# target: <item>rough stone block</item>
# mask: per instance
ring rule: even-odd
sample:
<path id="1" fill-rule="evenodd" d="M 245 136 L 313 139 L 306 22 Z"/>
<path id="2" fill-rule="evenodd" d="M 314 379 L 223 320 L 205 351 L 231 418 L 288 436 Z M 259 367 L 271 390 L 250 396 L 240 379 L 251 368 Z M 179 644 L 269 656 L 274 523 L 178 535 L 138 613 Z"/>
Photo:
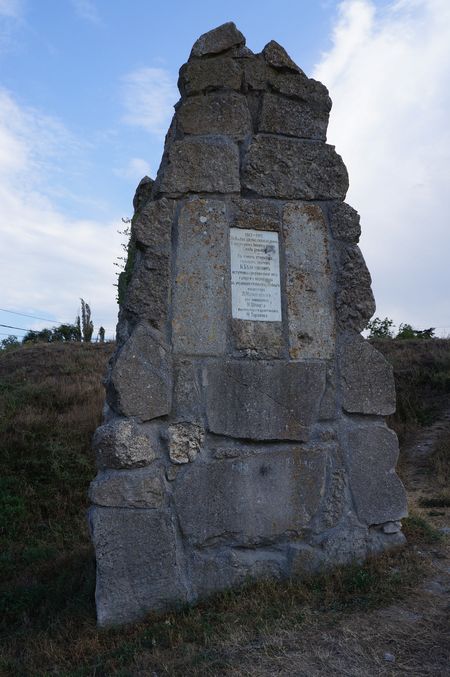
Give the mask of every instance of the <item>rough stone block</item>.
<path id="1" fill-rule="evenodd" d="M 246 97 L 241 94 L 230 92 L 218 92 L 190 97 L 183 103 L 177 112 L 178 129 L 185 134 L 197 135 L 214 134 L 223 134 L 239 140 L 252 133 L 252 123 Z"/>
<path id="2" fill-rule="evenodd" d="M 287 98 L 271 93 L 265 93 L 258 129 L 259 132 L 279 134 L 301 138 L 316 139 L 325 141 L 329 115 L 328 106 L 314 107 L 309 100 L 301 101 Z"/>
<path id="3" fill-rule="evenodd" d="M 394 471 L 398 456 L 398 442 L 395 433 L 382 423 L 367 422 L 366 424 L 347 424 L 348 443 L 345 452 L 351 492 L 354 499 L 358 516 L 360 520 L 368 525 L 381 524 L 390 521 L 397 521 L 407 516 L 407 506 L 406 495 L 403 485 Z"/>
<path id="4" fill-rule="evenodd" d="M 150 468 L 142 468 L 130 470 L 107 470 L 100 472 L 91 483 L 89 491 L 89 497 L 92 503 L 98 505 L 106 507 L 141 508 L 158 508 L 164 504 L 164 487 L 160 474 L 154 465 Z"/>
<path id="5" fill-rule="evenodd" d="M 173 402 L 172 413 L 175 421 L 186 421 L 197 423 L 202 422 L 202 397 L 200 381 L 200 367 L 196 360 L 177 357 L 174 358 L 173 373 L 174 379 Z"/>
<path id="6" fill-rule="evenodd" d="M 175 194 L 195 192 L 200 193 L 231 193 L 240 191 L 239 172 L 239 153 L 236 143 L 225 137 L 215 137 L 188 137 L 181 141 L 175 141 L 170 147 L 168 153 L 168 162 L 165 168 L 160 184 L 160 191 L 164 193 Z"/>
<path id="7" fill-rule="evenodd" d="M 349 242 L 358 243 L 361 233 L 360 218 L 358 212 L 348 204 L 342 202 L 338 202 L 329 206 L 329 219 L 333 237 L 338 240 L 343 240 Z"/>
<path id="8" fill-rule="evenodd" d="M 209 200 L 197 198 L 187 202 L 181 210 L 178 223 L 178 250 L 175 285 L 173 292 L 173 316 L 172 323 L 174 352 L 190 355 L 208 355 L 221 354 L 225 352 L 229 311 L 229 272 L 227 260 L 228 230 L 225 203 L 219 200 Z"/>
<path id="9" fill-rule="evenodd" d="M 197 456 L 201 450 L 204 442 L 205 432 L 203 428 L 195 424 L 185 422 L 172 425 L 168 427 L 169 449 L 169 456 L 171 461 L 176 464 L 183 464 L 195 461 Z"/>
<path id="10" fill-rule="evenodd" d="M 322 210 L 318 206 L 299 203 L 292 203 L 285 206 L 283 214 L 283 229 L 285 244 L 286 268 L 286 293 L 288 309 L 289 341 L 290 356 L 295 359 L 302 358 L 317 358 L 328 359 L 334 355 L 335 333 L 334 292 L 329 253 L 328 230 Z"/>
<path id="11" fill-rule="evenodd" d="M 208 426 L 212 432 L 237 438 L 245 438 L 259 440 L 269 439 L 308 440 L 309 428 L 317 419 L 320 403 L 325 387 L 326 367 L 324 363 L 312 363 L 302 362 L 230 360 L 230 361 L 210 361 L 204 369 L 204 385 L 206 393 L 206 410 Z"/>
<path id="12" fill-rule="evenodd" d="M 341 158 L 335 151 L 334 147 L 318 142 L 261 135 L 254 137 L 245 157 L 242 181 L 244 187 L 262 196 L 279 198 L 312 200 L 317 199 L 344 199 L 348 186 L 348 175 Z"/>
<path id="13" fill-rule="evenodd" d="M 257 199 L 259 200 L 232 197 L 230 211 L 231 215 L 230 222 L 230 227 L 239 227 L 249 229 L 263 230 L 281 232 L 281 211 L 279 201 L 273 200 Z"/>
<path id="14" fill-rule="evenodd" d="M 173 218 L 175 205 L 174 201 L 164 198 L 157 200 L 148 200 L 133 221 L 132 228 L 132 234 L 138 245 L 151 248 L 152 252 L 168 255 L 170 251 Z"/>
<path id="15" fill-rule="evenodd" d="M 151 198 L 154 181 L 150 177 L 146 176 L 139 183 L 134 195 L 133 202 L 133 207 L 136 214 L 140 212 L 145 205 Z"/>
<path id="16" fill-rule="evenodd" d="M 337 250 L 338 261 L 337 265 L 338 269 L 337 279 L 338 289 L 336 296 L 336 307 L 339 324 L 345 329 L 352 329 L 358 332 L 362 331 L 375 311 L 375 302 L 371 288 L 371 277 L 359 247 L 353 244 L 341 244 Z"/>
<path id="17" fill-rule="evenodd" d="M 218 89 L 223 89 L 240 90 L 242 81 L 242 70 L 236 61 L 228 57 L 216 57 L 203 60 L 189 62 L 180 68 L 180 74 L 178 86 L 182 95 L 189 96 L 200 93 L 204 91 L 210 91 Z"/>
<path id="18" fill-rule="evenodd" d="M 126 289 L 123 307 L 128 316 L 145 320 L 161 332 L 165 332 L 168 314 L 170 275 L 170 252 L 158 252 L 148 251 L 144 253 L 138 252 L 132 277 Z"/>
<path id="19" fill-rule="evenodd" d="M 117 469 L 141 467 L 149 464 L 156 459 L 156 454 L 148 437 L 140 431 L 139 426 L 131 420 L 125 419 L 114 419 L 108 423 L 97 428 L 93 440 L 93 445 L 96 455 L 97 465 L 99 469 L 113 468 Z"/>
<path id="20" fill-rule="evenodd" d="M 393 369 L 381 353 L 376 350 L 371 344 L 359 335 L 347 336 L 341 344 L 339 354 L 340 373 L 342 381 L 342 405 L 345 411 L 352 413 L 356 413 L 385 416 L 394 413 L 396 405 L 395 387 L 393 375 Z"/>
<path id="21" fill-rule="evenodd" d="M 291 70 L 297 73 L 304 73 L 291 58 L 286 51 L 280 44 L 273 40 L 272 40 L 263 48 L 262 53 L 265 61 L 271 66 L 277 69 L 285 70 L 286 69 Z"/>
<path id="22" fill-rule="evenodd" d="M 90 510 L 89 518 L 97 559 L 97 577 L 96 594 L 97 618 L 100 626 L 137 621 L 151 609 L 163 610 L 172 605 L 183 603 L 187 597 L 180 573 L 180 564 L 177 553 L 175 532 L 169 512 L 165 510 L 132 510 L 121 508 L 94 507 Z"/>
<path id="23" fill-rule="evenodd" d="M 320 507 L 325 482 L 327 455 L 325 449 L 294 447 L 284 451 L 262 451 L 255 456 L 243 459 L 216 461 L 209 464 L 194 463 L 189 470 L 177 479 L 174 495 L 175 504 L 183 535 L 192 543 L 202 547 L 210 547 L 227 542 L 242 545 L 256 545 L 296 534 L 300 536 Z"/>
<path id="24" fill-rule="evenodd" d="M 287 357 L 287 352 L 286 348 L 282 322 L 263 322 L 257 321 L 232 319 L 232 338 L 235 349 L 239 351 L 243 351 L 246 356 L 255 358 L 257 357 L 266 359 Z"/>
<path id="25" fill-rule="evenodd" d="M 107 387 L 108 401 L 113 410 L 125 416 L 135 417 L 143 421 L 166 415 L 170 412 L 171 406 L 172 378 L 170 353 L 162 338 L 160 333 L 153 329 L 148 325 L 141 323 L 134 330 L 132 334 L 118 353 L 111 371 Z"/>
<path id="26" fill-rule="evenodd" d="M 200 36 L 193 46 L 191 52 L 190 58 L 195 57 L 200 57 L 211 54 L 215 54 L 223 52 L 234 47 L 240 47 L 244 46 L 246 41 L 244 36 L 237 28 L 233 22 L 228 22 Z"/>

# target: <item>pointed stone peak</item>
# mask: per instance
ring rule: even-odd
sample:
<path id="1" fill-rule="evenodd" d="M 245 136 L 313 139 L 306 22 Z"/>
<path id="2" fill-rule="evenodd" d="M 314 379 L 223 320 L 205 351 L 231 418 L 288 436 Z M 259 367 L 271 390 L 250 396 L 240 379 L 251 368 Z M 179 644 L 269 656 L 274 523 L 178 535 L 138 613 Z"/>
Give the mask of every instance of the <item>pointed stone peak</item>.
<path id="1" fill-rule="evenodd" d="M 246 41 L 244 36 L 237 28 L 233 22 L 229 22 L 223 24 L 200 36 L 193 46 L 191 52 L 190 57 L 200 57 L 211 54 L 218 54 L 234 47 L 243 47 Z"/>
<path id="2" fill-rule="evenodd" d="M 304 73 L 291 58 L 283 47 L 275 41 L 273 40 L 266 45 L 262 51 L 262 53 L 266 62 L 273 67 L 279 69 L 288 69 L 300 73 Z"/>

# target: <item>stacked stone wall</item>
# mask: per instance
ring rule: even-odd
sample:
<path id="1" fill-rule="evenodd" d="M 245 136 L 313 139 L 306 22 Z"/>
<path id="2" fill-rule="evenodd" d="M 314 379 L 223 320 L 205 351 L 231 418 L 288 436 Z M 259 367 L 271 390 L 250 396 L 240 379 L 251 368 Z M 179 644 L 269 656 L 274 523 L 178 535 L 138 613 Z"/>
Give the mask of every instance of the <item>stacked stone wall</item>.
<path id="1" fill-rule="evenodd" d="M 97 557 L 97 610 L 100 624 L 133 621 L 148 611 L 185 603 L 251 578 L 299 575 L 357 559 L 404 542 L 399 521 L 407 514 L 404 490 L 394 471 L 398 453 L 397 439 L 382 419 L 396 408 L 391 366 L 359 333 L 375 310 L 370 276 L 358 245 L 360 226 L 358 213 L 344 202 L 348 186 L 347 171 L 339 154 L 325 141 L 331 102 L 326 87 L 305 75 L 280 45 L 271 41 L 260 54 L 252 54 L 235 24 L 226 24 L 200 37 L 179 74 L 180 98 L 166 141 L 162 162 L 155 182 L 145 179 L 137 189 L 132 227 L 133 267 L 119 315 L 118 346 L 108 373 L 106 419 L 93 438 L 99 471 L 90 488 L 90 520 Z M 281 321 L 240 320 L 232 317 L 229 236 L 232 227 L 277 233 L 280 251 Z"/>

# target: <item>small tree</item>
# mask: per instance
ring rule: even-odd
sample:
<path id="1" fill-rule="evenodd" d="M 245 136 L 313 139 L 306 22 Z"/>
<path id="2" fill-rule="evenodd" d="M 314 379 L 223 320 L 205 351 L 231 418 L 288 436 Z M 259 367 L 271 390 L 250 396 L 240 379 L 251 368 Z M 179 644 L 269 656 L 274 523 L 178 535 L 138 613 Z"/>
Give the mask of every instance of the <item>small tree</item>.
<path id="1" fill-rule="evenodd" d="M 377 317 L 367 323 L 366 328 L 369 332 L 369 339 L 378 338 L 393 338 L 393 332 L 392 328 L 393 324 L 393 320 L 386 317 L 382 320 Z"/>
<path id="2" fill-rule="evenodd" d="M 20 345 L 20 341 L 18 339 L 15 335 L 9 335 L 8 337 L 1 340 L 0 343 L 0 350 L 7 350 L 18 347 Z"/>
<path id="3" fill-rule="evenodd" d="M 105 330 L 102 325 L 99 329 L 98 334 L 98 339 L 100 343 L 104 343 L 105 341 Z"/>
<path id="4" fill-rule="evenodd" d="M 399 331 L 395 339 L 415 339 L 434 338 L 434 333 L 435 329 L 431 328 L 423 330 L 414 329 L 411 325 L 406 323 L 402 323 L 399 327 Z"/>
<path id="5" fill-rule="evenodd" d="M 91 319 L 91 310 L 89 304 L 87 303 L 81 297 L 81 319 L 79 314 L 76 319 L 77 331 L 84 342 L 91 342 L 94 327 L 93 323 Z"/>

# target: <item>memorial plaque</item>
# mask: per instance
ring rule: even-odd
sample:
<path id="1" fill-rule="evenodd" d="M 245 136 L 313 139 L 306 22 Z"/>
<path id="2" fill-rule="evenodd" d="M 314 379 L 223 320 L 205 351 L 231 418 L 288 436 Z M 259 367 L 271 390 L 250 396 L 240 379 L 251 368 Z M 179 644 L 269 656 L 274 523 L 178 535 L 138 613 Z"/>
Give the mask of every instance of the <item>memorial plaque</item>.
<path id="1" fill-rule="evenodd" d="M 279 252 L 278 233 L 270 231 L 262 231 L 250 229 L 230 228 L 231 269 L 232 317 L 236 319 L 259 321 L 281 321 L 281 306 Z"/>

